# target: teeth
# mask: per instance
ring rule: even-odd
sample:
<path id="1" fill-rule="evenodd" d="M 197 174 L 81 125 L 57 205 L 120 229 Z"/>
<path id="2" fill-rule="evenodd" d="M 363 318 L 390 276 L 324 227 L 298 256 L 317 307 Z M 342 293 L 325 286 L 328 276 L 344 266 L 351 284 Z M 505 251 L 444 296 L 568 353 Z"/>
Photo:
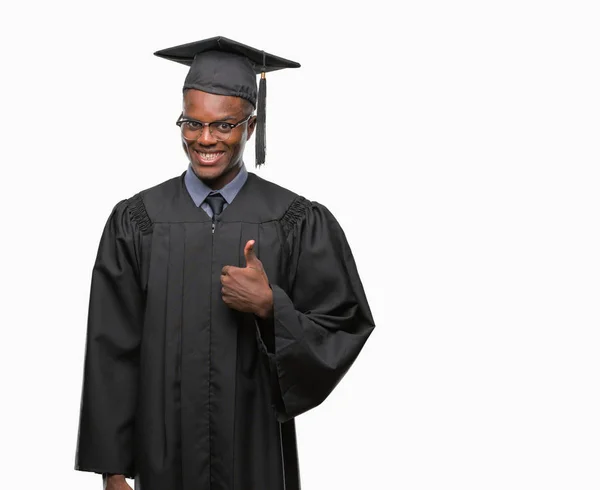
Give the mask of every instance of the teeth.
<path id="1" fill-rule="evenodd" d="M 216 160 L 222 153 L 223 152 L 211 153 L 207 153 L 197 152 L 202 159 L 210 161 L 211 160 Z"/>

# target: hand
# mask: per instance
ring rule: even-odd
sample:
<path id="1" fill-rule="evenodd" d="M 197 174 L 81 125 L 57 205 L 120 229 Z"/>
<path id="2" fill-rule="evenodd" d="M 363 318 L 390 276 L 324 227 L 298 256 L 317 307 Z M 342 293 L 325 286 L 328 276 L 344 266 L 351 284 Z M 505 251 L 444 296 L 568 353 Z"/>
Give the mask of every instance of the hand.
<path id="1" fill-rule="evenodd" d="M 231 308 L 243 312 L 253 313 L 261 318 L 267 318 L 272 314 L 273 300 L 268 278 L 261 262 L 256 256 L 253 249 L 255 241 L 250 239 L 243 250 L 246 261 L 246 267 L 224 266 L 221 273 L 222 293 L 223 301 Z"/>
<path id="2" fill-rule="evenodd" d="M 104 490 L 133 490 L 130 485 L 126 481 L 124 475 L 120 475 L 114 474 L 116 475 L 110 475 L 103 477 L 104 485 Z"/>

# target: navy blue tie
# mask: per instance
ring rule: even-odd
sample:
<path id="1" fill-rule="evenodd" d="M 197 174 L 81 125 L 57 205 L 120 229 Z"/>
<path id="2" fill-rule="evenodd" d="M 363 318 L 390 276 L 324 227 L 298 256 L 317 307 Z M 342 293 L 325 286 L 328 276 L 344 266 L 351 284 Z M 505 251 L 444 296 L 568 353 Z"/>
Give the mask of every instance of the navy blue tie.
<path id="1" fill-rule="evenodd" d="M 206 201 L 209 205 L 213 213 L 213 221 L 222 213 L 224 207 L 225 201 L 224 197 L 219 193 L 210 194 L 206 197 Z"/>

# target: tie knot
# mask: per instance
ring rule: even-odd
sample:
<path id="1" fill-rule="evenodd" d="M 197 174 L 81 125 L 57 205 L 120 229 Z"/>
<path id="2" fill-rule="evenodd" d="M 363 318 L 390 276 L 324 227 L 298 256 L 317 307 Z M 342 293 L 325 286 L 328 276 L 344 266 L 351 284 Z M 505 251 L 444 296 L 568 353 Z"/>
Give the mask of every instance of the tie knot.
<path id="1" fill-rule="evenodd" d="M 225 202 L 224 198 L 221 194 L 217 192 L 218 193 L 210 194 L 206 197 L 206 201 L 209 205 L 211 209 L 213 214 L 213 219 L 219 216 L 223 210 Z"/>

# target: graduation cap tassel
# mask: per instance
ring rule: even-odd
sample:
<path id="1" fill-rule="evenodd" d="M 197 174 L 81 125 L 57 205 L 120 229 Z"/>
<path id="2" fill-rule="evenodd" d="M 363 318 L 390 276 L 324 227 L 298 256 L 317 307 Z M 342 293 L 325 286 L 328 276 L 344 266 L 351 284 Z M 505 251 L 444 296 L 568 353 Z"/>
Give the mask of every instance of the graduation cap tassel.
<path id="1" fill-rule="evenodd" d="M 256 166 L 258 167 L 265 163 L 266 151 L 266 81 L 265 72 L 262 72 L 259 84 L 257 107 L 256 147 Z"/>

